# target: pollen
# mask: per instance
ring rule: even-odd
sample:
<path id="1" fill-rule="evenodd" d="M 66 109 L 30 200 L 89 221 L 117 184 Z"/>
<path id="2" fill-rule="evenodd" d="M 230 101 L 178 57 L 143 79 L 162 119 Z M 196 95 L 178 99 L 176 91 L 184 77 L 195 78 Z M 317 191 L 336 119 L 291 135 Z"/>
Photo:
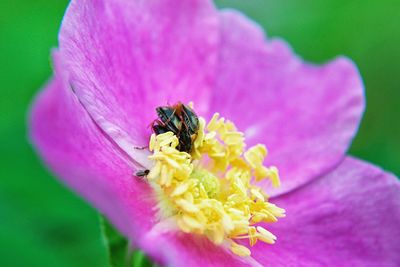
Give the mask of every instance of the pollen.
<path id="1" fill-rule="evenodd" d="M 279 173 L 277 168 L 273 166 L 264 166 L 264 160 L 268 153 L 264 145 L 258 144 L 246 149 L 244 134 L 239 132 L 231 121 L 225 120 L 217 112 L 207 124 L 203 118 L 199 117 L 199 130 L 194 139 L 191 154 L 177 150 L 179 143 L 178 137 L 171 132 L 151 136 L 149 148 L 152 153 L 150 157 L 154 164 L 147 178 L 160 195 L 158 199 L 160 203 L 160 216 L 165 217 L 173 217 L 181 231 L 194 234 L 204 235 L 217 245 L 228 244 L 230 249 L 233 253 L 242 257 L 251 256 L 251 251 L 242 242 L 247 239 L 250 247 L 255 245 L 258 241 L 270 244 L 275 243 L 276 237 L 259 223 L 274 223 L 280 218 L 285 216 L 285 210 L 269 202 L 269 196 L 256 184 L 260 181 L 268 179 L 274 187 L 280 187 Z"/>

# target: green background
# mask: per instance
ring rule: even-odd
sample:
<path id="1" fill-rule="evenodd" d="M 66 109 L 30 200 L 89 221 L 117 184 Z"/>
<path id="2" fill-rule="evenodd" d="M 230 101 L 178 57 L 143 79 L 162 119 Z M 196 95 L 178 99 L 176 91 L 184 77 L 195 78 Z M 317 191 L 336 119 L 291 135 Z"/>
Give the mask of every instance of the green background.
<path id="1" fill-rule="evenodd" d="M 0 266 L 106 266 L 106 254 L 101 239 L 96 211 L 54 179 L 42 165 L 27 141 L 26 119 L 28 106 L 34 95 L 51 75 L 49 56 L 50 48 L 57 45 L 57 32 L 68 1 L 44 0 L 2 0 L 0 6 L 0 163 Z M 238 8 L 262 25 L 270 36 L 280 36 L 286 39 L 303 58 L 315 62 L 323 62 L 341 54 L 347 55 L 354 60 L 360 69 L 367 88 L 367 111 L 350 153 L 379 165 L 399 175 L 400 135 L 399 115 L 400 83 L 400 0 L 356 0 L 327 0 L 321 1 L 299 0 L 238 0 L 234 1 L 218 1 L 218 5 Z"/>

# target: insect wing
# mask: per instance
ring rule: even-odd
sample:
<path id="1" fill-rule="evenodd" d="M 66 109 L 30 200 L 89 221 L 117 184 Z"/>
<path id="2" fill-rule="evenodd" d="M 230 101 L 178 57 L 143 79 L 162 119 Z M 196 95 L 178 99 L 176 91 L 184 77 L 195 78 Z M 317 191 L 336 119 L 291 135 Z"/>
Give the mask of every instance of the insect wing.
<path id="1" fill-rule="evenodd" d="M 160 119 L 164 124 L 165 128 L 166 128 L 170 131 L 174 132 L 175 134 L 179 132 L 182 126 L 182 123 L 180 119 L 176 114 L 175 109 L 170 107 L 157 107 L 156 110 L 157 114 Z"/>
<path id="2" fill-rule="evenodd" d="M 183 119 L 190 133 L 190 135 L 197 133 L 197 132 L 199 128 L 199 122 L 197 114 L 188 106 L 183 104 L 183 111 L 182 113 Z"/>

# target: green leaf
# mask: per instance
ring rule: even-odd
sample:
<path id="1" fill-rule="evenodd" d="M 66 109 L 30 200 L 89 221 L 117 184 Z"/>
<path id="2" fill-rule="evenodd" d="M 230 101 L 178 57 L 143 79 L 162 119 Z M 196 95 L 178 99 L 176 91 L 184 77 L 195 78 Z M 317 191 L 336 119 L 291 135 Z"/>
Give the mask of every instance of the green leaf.
<path id="1" fill-rule="evenodd" d="M 133 256 L 132 267 L 158 267 L 158 265 L 154 263 L 152 263 L 150 259 L 141 251 L 139 250 L 135 250 L 133 254 Z"/>
<path id="2" fill-rule="evenodd" d="M 109 267 L 155 267 L 159 265 L 151 262 L 149 258 L 140 250 L 135 250 L 128 240 L 115 229 L 107 220 L 103 215 L 99 215 L 100 228 L 103 240 L 104 245 L 106 249 L 107 256 L 109 260 Z"/>

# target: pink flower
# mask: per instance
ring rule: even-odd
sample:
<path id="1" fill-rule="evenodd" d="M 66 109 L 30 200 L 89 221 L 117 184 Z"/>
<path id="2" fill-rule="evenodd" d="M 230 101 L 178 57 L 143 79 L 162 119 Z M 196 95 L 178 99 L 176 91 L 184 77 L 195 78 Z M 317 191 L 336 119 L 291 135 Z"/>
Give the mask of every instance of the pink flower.
<path id="1" fill-rule="evenodd" d="M 31 137 L 38 151 L 48 166 L 69 186 L 78 192 L 109 218 L 117 228 L 157 261 L 172 266 L 235 266 L 241 265 L 284 266 L 400 266 L 400 186 L 396 177 L 360 160 L 345 155 L 359 125 L 364 108 L 364 95 L 362 81 L 354 64 L 348 59 L 340 57 L 325 65 L 318 66 L 303 62 L 283 40 L 265 38 L 261 28 L 239 13 L 231 10 L 218 11 L 209 1 L 145 0 L 130 1 L 116 0 L 76 0 L 71 3 L 64 18 L 59 36 L 59 48 L 53 52 L 55 75 L 35 101 L 31 115 Z M 282 187 L 275 191 L 264 183 L 264 189 L 272 196 L 271 201 L 286 209 L 287 217 L 267 227 L 279 238 L 274 245 L 258 243 L 251 249 L 251 257 L 242 258 L 198 235 L 160 229 L 152 189 L 146 182 L 132 175 L 149 164 L 148 151 L 137 149 L 148 145 L 151 131 L 148 126 L 155 118 L 154 108 L 177 101 L 194 102 L 198 114 L 209 119 L 215 111 L 234 121 L 245 134 L 248 145 L 266 143 L 269 149 L 268 164 L 280 166 Z"/>

